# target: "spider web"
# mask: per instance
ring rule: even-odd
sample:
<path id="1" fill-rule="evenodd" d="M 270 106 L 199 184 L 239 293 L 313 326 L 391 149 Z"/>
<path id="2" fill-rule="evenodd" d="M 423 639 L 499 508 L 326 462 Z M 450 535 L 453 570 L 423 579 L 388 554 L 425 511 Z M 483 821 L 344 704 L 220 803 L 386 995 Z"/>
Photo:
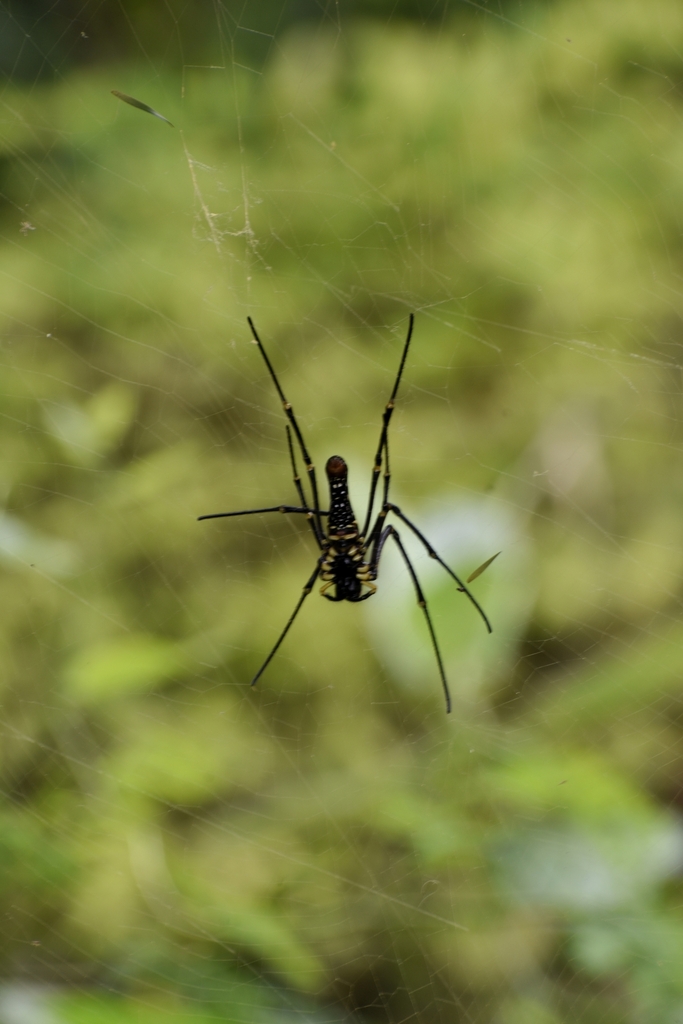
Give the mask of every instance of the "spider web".
<path id="1" fill-rule="evenodd" d="M 681 910 L 683 730 L 681 279 L 683 12 L 675 0 L 558 0 L 554 3 L 169 4 L 58 2 L 1 6 L 1 391 L 0 640 L 2 647 L 2 970 L 0 1024 L 376 1022 L 435 1024 L 672 1024 L 683 1019 L 683 918 Z M 328 604 L 314 592 L 255 690 L 248 685 L 293 609 L 317 556 L 303 517 L 270 515 L 196 523 L 199 514 L 296 502 L 280 405 L 245 321 L 252 315 L 319 470 L 333 452 L 348 460 L 353 507 L 362 521 L 375 448 L 411 311 L 416 327 L 391 427 L 392 497 L 463 578 L 498 550 L 502 554 L 471 586 L 495 627 L 488 637 L 475 610 L 405 527 L 396 522 L 428 599 L 454 700 L 447 717 L 426 624 L 399 553 L 385 549 L 376 596 L 362 605 Z M 168 124 L 110 94 L 112 89 L 152 107 Z"/>

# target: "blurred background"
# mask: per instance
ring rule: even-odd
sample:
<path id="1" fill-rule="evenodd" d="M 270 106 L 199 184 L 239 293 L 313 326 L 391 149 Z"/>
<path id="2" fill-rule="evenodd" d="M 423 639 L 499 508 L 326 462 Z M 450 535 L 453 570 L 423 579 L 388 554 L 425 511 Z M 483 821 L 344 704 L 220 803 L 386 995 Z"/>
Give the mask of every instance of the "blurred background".
<path id="1" fill-rule="evenodd" d="M 1 674 L 0 1024 L 295 1024 L 575 1024 L 679 1024 L 683 1017 L 683 399 L 683 6 L 676 0 L 246 0 L 120 0 L 25 0 L 0 7 L 0 622 Z M 314 593 L 256 689 L 248 685 L 297 601 L 317 556 L 305 522 L 277 515 L 195 522 L 199 514 L 295 502 L 281 407 L 245 322 L 253 316 L 319 468 L 333 452 L 347 458 L 356 512 L 364 509 L 383 408 L 391 389 L 411 311 L 417 321 L 392 427 L 393 497 L 462 576 L 500 549 L 501 555 L 471 587 L 494 623 L 492 637 L 449 577 L 403 532 L 431 606 L 454 700 L 447 717 L 430 639 L 400 557 L 387 548 L 376 597 L 362 605 L 330 604 Z M 149 103 L 175 127 L 115 99 L 112 88 Z"/>

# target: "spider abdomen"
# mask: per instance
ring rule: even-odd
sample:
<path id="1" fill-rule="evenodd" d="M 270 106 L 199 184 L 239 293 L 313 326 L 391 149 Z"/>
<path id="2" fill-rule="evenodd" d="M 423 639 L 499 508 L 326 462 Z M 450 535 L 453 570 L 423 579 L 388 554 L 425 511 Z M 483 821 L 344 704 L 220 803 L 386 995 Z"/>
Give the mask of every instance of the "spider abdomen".
<path id="1" fill-rule="evenodd" d="M 348 471 L 347 464 L 341 456 L 331 456 L 326 465 L 326 470 L 330 491 L 330 504 L 328 524 L 329 539 L 334 542 L 338 540 L 349 541 L 358 538 L 358 525 L 350 503 L 347 483 Z"/>

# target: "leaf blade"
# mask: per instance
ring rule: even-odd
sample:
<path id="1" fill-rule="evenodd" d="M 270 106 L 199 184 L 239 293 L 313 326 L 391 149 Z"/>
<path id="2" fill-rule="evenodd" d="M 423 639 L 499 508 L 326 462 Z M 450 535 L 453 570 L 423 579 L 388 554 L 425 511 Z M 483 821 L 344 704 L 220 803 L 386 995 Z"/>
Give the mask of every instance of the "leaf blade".
<path id="1" fill-rule="evenodd" d="M 124 102 L 136 108 L 144 111 L 160 119 L 172 127 L 176 127 L 169 120 L 150 106 L 139 100 L 117 90 L 111 90 L 112 95 L 118 98 Z"/>
<path id="2" fill-rule="evenodd" d="M 499 551 L 483 563 L 470 574 L 467 578 L 466 583 L 470 583 L 483 573 L 502 552 Z"/>

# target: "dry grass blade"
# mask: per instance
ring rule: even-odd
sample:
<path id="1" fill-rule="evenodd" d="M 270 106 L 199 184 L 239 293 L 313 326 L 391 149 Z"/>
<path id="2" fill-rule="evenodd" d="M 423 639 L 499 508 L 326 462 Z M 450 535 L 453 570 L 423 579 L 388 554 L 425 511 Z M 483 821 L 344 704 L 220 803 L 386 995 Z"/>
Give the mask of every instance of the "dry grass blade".
<path id="1" fill-rule="evenodd" d="M 484 572 L 499 555 L 501 552 L 499 551 L 483 563 L 469 575 L 466 581 L 469 584 Z"/>
<path id="2" fill-rule="evenodd" d="M 175 127 L 168 119 L 155 110 L 150 106 L 135 98 L 116 90 L 111 90 L 112 94 L 124 102 L 130 105 L 146 112 L 160 119 L 172 127 Z"/>

